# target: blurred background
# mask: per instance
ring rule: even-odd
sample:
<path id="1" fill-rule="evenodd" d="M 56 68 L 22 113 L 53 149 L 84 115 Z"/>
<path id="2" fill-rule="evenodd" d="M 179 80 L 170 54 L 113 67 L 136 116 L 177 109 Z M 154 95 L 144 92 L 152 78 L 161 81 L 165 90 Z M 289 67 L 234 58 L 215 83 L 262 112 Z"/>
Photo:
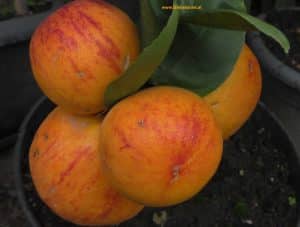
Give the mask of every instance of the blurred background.
<path id="1" fill-rule="evenodd" d="M 27 226 L 24 216 L 17 203 L 15 187 L 13 181 L 13 147 L 16 141 L 18 129 L 24 118 L 32 106 L 42 95 L 33 78 L 30 66 L 29 57 L 29 41 L 32 33 L 38 24 L 54 10 L 69 1 L 67 0 L 0 0 L 0 114 L 0 227 L 16 227 Z M 300 151 L 300 70 L 300 13 L 298 10 L 300 0 L 246 0 L 249 11 L 252 15 L 258 16 L 267 20 L 285 32 L 292 42 L 292 49 L 289 55 L 284 56 L 275 44 L 272 46 L 267 46 L 281 63 L 283 63 L 293 69 L 292 75 L 284 76 L 280 79 L 281 74 L 276 76 L 278 68 L 272 69 L 269 63 L 264 61 L 267 57 L 263 53 L 262 48 L 255 49 L 257 36 L 248 36 L 247 39 L 250 45 L 261 62 L 264 78 L 264 88 L 261 100 L 279 117 L 287 129 L 297 148 Z M 127 11 L 134 20 L 138 17 L 138 1 L 134 0 L 110 0 L 121 8 Z M 292 9 L 291 12 L 278 13 L 280 9 Z M 260 37 L 263 41 L 265 37 Z"/>

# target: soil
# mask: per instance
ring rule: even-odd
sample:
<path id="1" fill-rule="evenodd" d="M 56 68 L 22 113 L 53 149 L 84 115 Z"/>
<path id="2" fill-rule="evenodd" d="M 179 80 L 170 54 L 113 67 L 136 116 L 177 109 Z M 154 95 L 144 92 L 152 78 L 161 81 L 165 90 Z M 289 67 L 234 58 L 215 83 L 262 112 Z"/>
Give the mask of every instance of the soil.
<path id="1" fill-rule="evenodd" d="M 229 227 L 242 227 L 246 226 L 265 227 L 290 227 L 295 226 L 297 216 L 296 209 L 297 203 L 294 189 L 290 185 L 290 174 L 287 162 L 287 154 L 274 145 L 276 140 L 269 129 L 261 119 L 262 111 L 256 111 L 246 125 L 241 129 L 237 135 L 225 143 L 223 160 L 219 169 L 216 175 L 202 191 L 192 199 L 180 205 L 167 208 L 156 209 L 152 208 L 145 208 L 137 217 L 118 226 L 123 227 Z M 44 227 L 74 227 L 75 225 L 66 222 L 54 215 L 39 199 L 33 187 L 28 167 L 28 160 L 24 159 L 23 168 L 26 196 L 35 214 Z"/>
<path id="2" fill-rule="evenodd" d="M 268 14 L 266 21 L 272 24 L 278 28 L 286 35 L 290 42 L 291 46 L 290 52 L 286 55 L 283 51 L 279 44 L 269 37 L 263 36 L 266 45 L 277 58 L 283 62 L 296 70 L 300 73 L 300 19 L 300 15 L 299 11 L 283 11 L 279 13 L 273 12 Z"/>
<path id="3" fill-rule="evenodd" d="M 12 156 L 13 148 L 2 149 L 4 147 L 0 147 L 1 156 L 0 161 L 1 172 L 0 173 L 0 202 L 1 200 L 0 207 L 0 227 L 28 227 L 26 219 L 18 203 L 17 196 L 17 192 L 13 180 L 13 173 L 12 162 L 13 164 Z"/>

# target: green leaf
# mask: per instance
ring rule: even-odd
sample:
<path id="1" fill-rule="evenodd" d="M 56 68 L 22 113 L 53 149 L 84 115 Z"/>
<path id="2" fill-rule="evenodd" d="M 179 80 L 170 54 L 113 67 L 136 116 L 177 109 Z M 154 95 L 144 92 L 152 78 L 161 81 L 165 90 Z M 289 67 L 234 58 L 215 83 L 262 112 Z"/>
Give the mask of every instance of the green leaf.
<path id="1" fill-rule="evenodd" d="M 139 90 L 149 79 L 158 66 L 159 66 L 164 59 L 168 52 L 174 39 L 177 30 L 179 19 L 179 15 L 178 11 L 174 10 L 169 18 L 167 24 L 159 35 L 149 46 L 145 48 L 141 54 L 137 59 L 120 78 L 112 82 L 105 91 L 104 100 L 107 107 L 111 106 L 121 99 Z"/>
<path id="2" fill-rule="evenodd" d="M 140 3 L 140 25 L 142 45 L 144 47 L 148 46 L 159 34 L 160 30 L 160 25 L 156 16 L 148 0 L 141 0 Z"/>
<path id="3" fill-rule="evenodd" d="M 164 0 L 149 0 L 150 4 L 151 5 L 154 12 L 158 18 L 163 19 L 167 17 L 167 12 L 163 10 L 162 9 L 162 5 L 163 7 L 166 3 L 166 1 Z"/>
<path id="4" fill-rule="evenodd" d="M 245 32 L 196 26 L 194 25 L 181 24 L 172 47 L 167 57 L 151 78 L 151 82 L 155 85 L 172 85 L 182 87 L 193 91 L 201 96 L 205 95 L 216 89 L 219 85 L 223 83 L 230 74 L 239 56 L 241 49 L 245 42 Z M 202 10 L 209 11 L 221 9 L 236 9 L 245 12 L 246 8 L 243 0 L 204 0 L 200 2 L 203 9 L 197 13 L 202 13 Z M 187 17 L 184 14 L 183 18 Z"/>
<path id="5" fill-rule="evenodd" d="M 155 85 L 171 85 L 185 88 L 195 92 L 201 96 L 203 96 L 216 89 L 230 74 L 239 56 L 242 47 L 245 41 L 245 32 L 208 28 L 201 28 L 190 25 L 185 25 L 179 27 L 175 40 L 168 56 L 160 66 L 152 77 L 151 82 Z"/>
<path id="6" fill-rule="evenodd" d="M 196 25 L 206 26 L 218 28 L 223 28 L 235 30 L 241 30 L 245 31 L 250 30 L 258 30 L 271 37 L 279 43 L 287 54 L 288 50 L 289 52 L 290 46 L 289 41 L 283 33 L 279 30 L 273 26 L 259 19 L 240 11 L 227 9 L 221 9 L 217 10 L 203 10 L 196 15 L 190 16 L 185 16 L 181 18 L 181 22 L 188 23 Z"/>

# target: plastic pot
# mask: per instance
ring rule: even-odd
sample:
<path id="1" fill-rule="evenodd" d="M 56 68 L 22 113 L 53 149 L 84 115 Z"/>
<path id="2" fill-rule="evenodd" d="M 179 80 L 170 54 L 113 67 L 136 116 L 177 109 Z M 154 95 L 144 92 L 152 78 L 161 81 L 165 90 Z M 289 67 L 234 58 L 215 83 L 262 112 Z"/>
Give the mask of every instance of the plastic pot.
<path id="1" fill-rule="evenodd" d="M 60 0 L 54 0 L 51 2 L 49 2 L 49 6 L 52 6 L 46 11 L 42 12 L 32 15 L 28 15 L 21 17 L 14 17 L 7 20 L 4 20 L 0 22 L 0 31 L 2 31 L 0 34 L 0 46 L 4 46 L 9 44 L 13 44 L 22 41 L 28 40 L 35 29 L 40 23 L 43 20 L 50 14 L 55 10 L 63 4 Z"/>
<path id="2" fill-rule="evenodd" d="M 1 61 L 0 68 L 0 74 L 3 75 L 1 84 L 0 85 L 0 101 L 2 104 L 0 114 L 0 145 L 6 146 L 14 145 L 17 131 L 24 118 L 32 106 L 42 95 L 40 90 L 36 84 L 32 75 L 30 67 L 28 49 L 29 51 L 28 42 L 20 43 L 3 47 L 0 47 L 0 57 Z"/>
<path id="3" fill-rule="evenodd" d="M 286 127 L 295 143 L 298 150 L 300 149 L 300 140 L 299 142 L 300 133 L 300 73 L 277 58 L 267 46 L 261 34 L 257 32 L 250 32 L 247 36 L 247 41 L 251 48 L 254 52 L 260 62 L 263 71 L 264 79 L 264 86 L 262 98 L 263 102 L 277 115 Z M 288 9 L 282 9 L 275 11 L 271 11 L 265 14 L 258 16 L 262 19 L 267 20 L 270 16 L 280 18 L 279 20 L 289 23 L 290 19 L 285 19 L 286 17 L 293 18 L 293 21 L 299 21 L 300 9 L 298 8 L 292 8 Z"/>
<path id="4" fill-rule="evenodd" d="M 17 143 L 15 149 L 15 160 L 14 158 L 15 178 L 19 201 L 24 212 L 31 227 L 42 227 L 48 220 L 39 220 L 36 212 L 35 214 L 32 206 L 29 202 L 25 192 L 24 176 L 23 174 L 24 168 L 29 168 L 24 166 L 28 160 L 28 151 L 36 130 L 42 121 L 55 106 L 46 98 L 42 98 L 31 110 L 25 119 L 20 129 Z M 286 152 L 288 161 L 288 166 L 290 174 L 289 181 L 294 189 L 295 189 L 297 200 L 300 201 L 300 155 L 296 150 L 288 134 L 276 117 L 262 104 L 259 104 L 256 111 L 257 118 L 259 122 L 263 122 L 264 126 L 268 131 L 272 132 L 272 139 L 271 143 L 274 143 L 282 151 Z M 183 218 L 183 224 L 179 225 L 178 220 L 175 224 L 165 225 L 168 226 L 183 226 L 187 224 Z M 74 226 L 74 225 L 67 223 L 59 226 L 70 227 Z M 298 209 L 297 214 L 299 222 L 297 226 L 300 227 L 300 214 Z M 54 216 L 54 214 L 49 211 L 49 216 Z M 199 225 L 191 225 L 195 227 Z M 58 216 L 56 221 L 59 221 Z"/>
<path id="5" fill-rule="evenodd" d="M 55 105 L 50 102 L 46 97 L 42 97 L 33 107 L 25 118 L 19 130 L 18 135 L 17 142 L 15 146 L 15 161 L 14 165 L 15 173 L 15 181 L 17 189 L 17 194 L 20 204 L 25 215 L 29 222 L 31 227 L 39 227 L 41 226 L 32 211 L 25 196 L 24 187 L 22 176 L 22 162 L 29 148 L 33 136 L 40 123 L 54 107 Z"/>
<path id="6" fill-rule="evenodd" d="M 291 88 L 295 89 L 295 92 L 298 93 L 298 98 L 300 98 L 300 73 L 295 70 L 278 59 L 269 49 L 266 45 L 260 33 L 256 32 L 250 32 L 248 35 L 247 40 L 249 44 L 259 60 L 263 69 L 271 76 L 279 80 Z M 297 16 L 295 19 L 299 18 L 300 10 L 299 8 L 292 8 L 290 9 L 283 9 L 276 11 L 271 11 L 267 14 L 261 14 L 259 17 L 264 20 L 268 19 L 268 15 L 275 15 L 280 18 L 284 18 L 286 14 L 290 17 L 294 17 L 290 14 Z M 300 107 L 300 103 L 298 103 L 298 107 Z"/>

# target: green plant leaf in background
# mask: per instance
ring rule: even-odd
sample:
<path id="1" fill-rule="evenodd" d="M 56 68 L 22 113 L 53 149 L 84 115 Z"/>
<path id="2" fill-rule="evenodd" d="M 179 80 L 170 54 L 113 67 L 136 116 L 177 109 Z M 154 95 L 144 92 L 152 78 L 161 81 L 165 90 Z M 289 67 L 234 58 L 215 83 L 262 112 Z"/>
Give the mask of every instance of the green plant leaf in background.
<path id="1" fill-rule="evenodd" d="M 175 40 L 168 56 L 151 78 L 151 82 L 156 85 L 172 85 L 182 87 L 193 91 L 201 96 L 205 95 L 217 88 L 229 75 L 238 57 L 245 40 L 245 33 L 243 32 L 218 29 L 204 28 L 199 29 L 199 28 L 192 26 L 180 26 Z"/>
<path id="2" fill-rule="evenodd" d="M 150 5 L 150 2 L 147 0 L 140 0 L 140 28 L 141 34 L 142 46 L 145 47 L 149 45 L 159 34 L 160 30 L 160 24 L 157 17 L 156 16 L 153 9 Z"/>
<path id="3" fill-rule="evenodd" d="M 241 30 L 245 31 L 250 30 L 258 30 L 269 36 L 278 42 L 282 47 L 286 53 L 289 51 L 290 45 L 288 40 L 284 34 L 279 30 L 273 26 L 263 21 L 243 12 L 235 10 L 223 9 L 219 9 L 221 10 L 217 10 L 209 11 L 203 10 L 196 15 L 190 16 L 185 16 L 181 18 L 181 21 L 187 23 L 204 26 L 219 28 L 223 28 L 235 30 Z"/>
<path id="4" fill-rule="evenodd" d="M 211 28 L 207 27 L 183 24 L 180 24 L 176 37 L 168 56 L 152 76 L 151 81 L 154 85 L 172 85 L 182 87 L 193 91 L 202 96 L 203 96 L 216 89 L 222 83 L 223 83 L 230 74 L 239 56 L 241 49 L 245 42 L 245 32 Z M 199 15 L 204 9 L 215 10 L 221 7 L 228 9 L 234 8 L 242 11 L 246 10 L 242 0 L 234 0 L 229 2 L 225 0 L 202 0 L 202 10 L 199 11 Z M 187 17 L 184 14 L 182 18 Z"/>
<path id="5" fill-rule="evenodd" d="M 168 52 L 174 39 L 177 29 L 179 21 L 179 11 L 173 11 L 166 25 L 161 32 L 157 38 L 147 47 L 143 51 L 133 64 L 129 67 L 125 73 L 118 79 L 112 82 L 108 87 L 105 92 L 104 99 L 106 107 L 110 107 L 111 106 L 121 99 L 137 91 L 148 81 L 152 74 L 161 63 L 164 59 Z"/>
<path id="6" fill-rule="evenodd" d="M 245 42 L 245 31 L 250 30 L 259 30 L 270 36 L 280 43 L 287 52 L 289 48 L 289 43 L 284 34 L 274 27 L 258 19 L 247 14 L 245 5 L 243 0 L 201 0 L 202 9 L 196 14 L 182 14 L 181 16 L 179 29 L 174 43 L 167 57 L 151 78 L 151 82 L 156 85 L 172 85 L 182 87 L 193 91 L 202 96 L 206 95 L 222 84 L 230 74 L 239 56 L 241 49 Z"/>
<path id="7" fill-rule="evenodd" d="M 149 2 L 153 11 L 155 14 L 157 18 L 161 20 L 166 18 L 167 16 L 166 11 L 164 11 L 162 10 L 162 6 L 166 4 L 166 1 L 164 0 L 149 0 Z"/>

